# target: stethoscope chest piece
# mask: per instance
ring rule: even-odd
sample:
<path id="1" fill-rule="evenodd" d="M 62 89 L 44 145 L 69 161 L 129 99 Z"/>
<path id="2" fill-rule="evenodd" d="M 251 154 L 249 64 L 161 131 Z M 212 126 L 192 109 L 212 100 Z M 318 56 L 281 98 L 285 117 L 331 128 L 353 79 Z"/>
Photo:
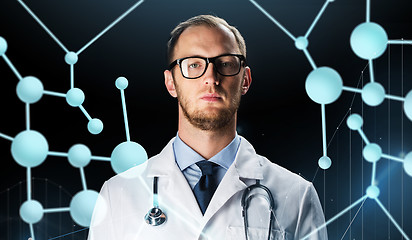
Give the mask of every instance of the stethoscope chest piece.
<path id="1" fill-rule="evenodd" d="M 163 224 L 166 220 L 166 216 L 160 208 L 154 207 L 153 208 L 149 210 L 149 211 L 145 216 L 145 220 L 147 224 L 154 226 L 158 226 Z"/>
<path id="2" fill-rule="evenodd" d="M 151 208 L 145 216 L 144 218 L 146 223 L 152 226 L 159 226 L 163 224 L 166 220 L 166 216 L 164 212 L 159 208 L 158 201 L 158 177 L 154 177 L 153 186 L 153 208 Z"/>

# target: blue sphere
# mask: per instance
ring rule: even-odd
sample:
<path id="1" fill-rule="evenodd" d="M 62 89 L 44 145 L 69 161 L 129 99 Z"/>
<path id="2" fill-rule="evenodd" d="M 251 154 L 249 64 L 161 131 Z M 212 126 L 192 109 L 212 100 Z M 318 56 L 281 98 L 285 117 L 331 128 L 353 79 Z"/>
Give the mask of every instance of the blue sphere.
<path id="1" fill-rule="evenodd" d="M 66 100 L 69 105 L 73 107 L 78 107 L 84 102 L 85 98 L 85 96 L 82 90 L 78 88 L 71 88 L 66 94 Z"/>
<path id="2" fill-rule="evenodd" d="M 49 148 L 48 143 L 44 136 L 38 132 L 33 130 L 27 130 L 21 132 L 13 139 L 11 147 L 11 152 L 14 159 L 17 163 L 24 167 L 35 167 L 43 163 L 46 158 L 48 154 L 48 150 Z"/>
<path id="3" fill-rule="evenodd" d="M 38 201 L 34 200 L 26 200 L 21 206 L 19 211 L 20 215 L 20 216 L 23 220 L 24 221 L 29 224 L 33 224 L 39 222 L 42 218 L 44 214 L 44 210 L 43 207 Z"/>
<path id="4" fill-rule="evenodd" d="M 362 127 L 363 123 L 363 121 L 362 117 L 358 114 L 351 114 L 347 119 L 347 123 L 348 127 L 352 130 L 358 130 Z"/>
<path id="5" fill-rule="evenodd" d="M 103 128 L 103 123 L 100 119 L 94 118 L 90 120 L 87 127 L 88 127 L 89 132 L 93 134 L 98 134 L 102 132 Z"/>
<path id="6" fill-rule="evenodd" d="M 92 217 L 94 208 L 98 197 L 98 193 L 96 191 L 92 190 L 85 190 L 78 192 L 72 199 L 70 203 L 70 214 L 73 220 L 78 224 L 84 227 L 89 227 L 91 222 Z"/>
<path id="7" fill-rule="evenodd" d="M 111 155 L 111 164 L 114 171 L 118 174 L 127 170 L 133 167 L 141 164 L 145 162 L 148 158 L 147 154 L 144 148 L 139 144 L 135 142 L 130 141 L 124 142 L 116 146 Z"/>
<path id="8" fill-rule="evenodd" d="M 387 46 L 388 41 L 388 37 L 384 29 L 379 25 L 375 23 L 371 22 L 366 22 L 357 26 L 353 31 L 350 38 L 350 44 L 355 54 L 361 58 L 366 59 L 373 59 L 377 58 L 382 55 L 385 51 Z"/>
<path id="9" fill-rule="evenodd" d="M 2 37 L 0 35 L 0 56 L 3 56 L 7 50 L 8 45 L 7 44 L 6 40 Z"/>
<path id="10" fill-rule="evenodd" d="M 34 103 L 40 100 L 43 94 L 44 89 L 41 81 L 35 77 L 31 76 L 28 76 L 19 81 L 17 85 L 17 94 L 20 100 L 24 102 L 29 104 Z"/>
<path id="11" fill-rule="evenodd" d="M 90 149 L 85 145 L 81 144 L 76 144 L 69 149 L 68 154 L 68 159 L 71 165 L 78 168 L 83 167 L 84 167 L 89 164 L 90 160 L 91 162 L 91 157 L 92 157 Z"/>
<path id="12" fill-rule="evenodd" d="M 379 196 L 380 192 L 379 188 L 376 186 L 371 185 L 371 186 L 368 187 L 366 191 L 367 196 L 372 199 L 376 199 Z"/>
<path id="13" fill-rule="evenodd" d="M 314 69 L 307 77 L 305 85 L 306 91 L 309 97 L 315 102 L 321 104 L 328 104 L 333 102 L 338 99 L 341 93 L 343 88 L 343 84 L 342 80 L 340 76 L 336 71 L 331 68 L 327 67 L 319 67 L 321 68 Z"/>
<path id="14" fill-rule="evenodd" d="M 78 55 L 76 53 L 72 52 L 68 52 L 65 56 L 65 62 L 70 65 L 73 65 L 77 63 L 78 59 Z"/>
<path id="15" fill-rule="evenodd" d="M 308 45 L 308 41 L 307 38 L 306 38 L 302 36 L 298 37 L 295 41 L 295 45 L 297 49 L 302 50 L 306 49 Z"/>
<path id="16" fill-rule="evenodd" d="M 403 164 L 404 169 L 407 174 L 412 177 L 412 152 L 409 152 L 405 157 Z"/>
<path id="17" fill-rule="evenodd" d="M 371 163 L 376 162 L 381 158 L 382 154 L 382 150 L 380 146 L 374 143 L 370 143 L 365 146 L 363 150 L 363 157 L 364 157 L 366 161 L 371 162 Z"/>
<path id="18" fill-rule="evenodd" d="M 332 162 L 330 158 L 327 156 L 322 156 L 318 161 L 318 163 L 319 167 L 325 170 L 329 168 L 330 168 Z"/>
<path id="19" fill-rule="evenodd" d="M 118 89 L 123 90 L 127 88 L 128 86 L 128 80 L 124 77 L 120 77 L 116 80 L 115 84 Z"/>
<path id="20" fill-rule="evenodd" d="M 412 121 L 412 89 L 406 96 L 404 100 L 404 106 L 403 104 L 404 111 L 407 117 Z"/>
<path id="21" fill-rule="evenodd" d="M 363 87 L 361 95 L 362 99 L 367 105 L 372 106 L 377 106 L 382 103 L 385 98 L 385 90 L 382 85 L 376 82 L 370 82 Z"/>

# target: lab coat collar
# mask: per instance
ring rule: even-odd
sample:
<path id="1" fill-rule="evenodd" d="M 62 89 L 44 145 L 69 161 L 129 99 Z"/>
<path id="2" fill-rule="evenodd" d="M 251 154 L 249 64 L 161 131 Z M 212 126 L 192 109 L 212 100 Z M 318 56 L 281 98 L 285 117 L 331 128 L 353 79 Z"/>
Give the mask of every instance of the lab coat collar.
<path id="1" fill-rule="evenodd" d="M 237 155 L 233 164 L 229 169 L 234 168 L 239 178 L 252 179 L 257 179 L 262 180 L 263 178 L 261 158 L 257 157 L 256 153 L 252 145 L 244 138 L 240 135 L 241 141 Z M 177 166 L 175 159 L 172 145 L 175 139 L 176 138 L 172 138 L 163 150 L 156 156 L 152 158 L 148 161 L 148 165 L 146 171 L 146 177 L 167 176 L 171 174 L 170 170 Z"/>
<path id="2" fill-rule="evenodd" d="M 263 169 L 261 159 L 256 153 L 251 144 L 245 139 L 241 136 L 241 143 L 236 157 L 234 162 L 225 175 L 218 187 L 205 213 L 204 218 L 204 224 L 206 225 L 209 219 L 235 194 L 244 190 L 248 186 L 245 182 L 246 179 L 255 179 L 263 180 Z"/>
<path id="3" fill-rule="evenodd" d="M 167 176 L 171 174 L 171 169 L 178 168 L 175 159 L 172 145 L 175 139 L 176 138 L 172 138 L 162 151 L 157 155 L 153 157 L 148 160 L 148 165 L 146 171 L 146 176 L 150 178 L 157 176 L 158 177 Z"/>
<path id="4" fill-rule="evenodd" d="M 159 201 L 162 201 L 161 192 L 170 197 L 168 198 L 173 198 L 177 201 L 176 206 L 166 206 L 174 208 L 173 210 L 181 213 L 181 214 L 185 213 L 186 216 L 190 216 L 191 220 L 189 220 L 197 225 L 202 218 L 202 213 L 190 186 L 177 164 L 175 158 L 172 145 L 175 139 L 174 137 L 159 154 L 148 160 L 148 164 L 146 170 L 146 177 L 149 178 L 159 177 Z"/>
<path id="5" fill-rule="evenodd" d="M 236 158 L 234 162 L 234 167 L 237 171 L 240 178 L 247 179 L 257 179 L 262 180 L 263 178 L 262 156 L 257 155 L 253 147 L 245 138 L 241 137 L 241 142 Z"/>

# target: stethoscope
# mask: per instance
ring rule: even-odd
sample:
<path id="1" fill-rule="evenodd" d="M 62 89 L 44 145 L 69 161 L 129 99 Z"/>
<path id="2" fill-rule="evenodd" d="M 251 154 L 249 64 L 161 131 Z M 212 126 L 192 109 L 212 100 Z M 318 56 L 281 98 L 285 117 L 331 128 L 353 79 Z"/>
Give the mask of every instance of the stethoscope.
<path id="1" fill-rule="evenodd" d="M 159 207 L 158 200 L 158 177 L 154 177 L 153 186 L 153 208 L 151 208 L 145 216 L 145 220 L 147 224 L 154 226 L 159 226 L 163 224 L 166 220 L 166 216 L 163 212 Z"/>
<path id="2" fill-rule="evenodd" d="M 246 240 L 248 240 L 248 219 L 247 210 L 252 199 L 255 195 L 250 193 L 256 189 L 261 189 L 266 192 L 267 198 L 265 197 L 268 203 L 269 207 L 270 215 L 268 236 L 268 240 L 270 239 L 272 230 L 272 223 L 275 218 L 274 207 L 275 207 L 274 200 L 273 196 L 268 188 L 260 183 L 260 180 L 256 180 L 256 183 L 246 188 L 243 192 L 241 200 L 242 212 L 242 216 L 244 219 L 244 225 Z M 151 208 L 145 216 L 145 222 L 150 225 L 155 226 L 159 226 L 166 222 L 167 218 L 164 212 L 159 208 L 158 199 L 158 177 L 154 177 L 153 186 L 153 208 Z"/>

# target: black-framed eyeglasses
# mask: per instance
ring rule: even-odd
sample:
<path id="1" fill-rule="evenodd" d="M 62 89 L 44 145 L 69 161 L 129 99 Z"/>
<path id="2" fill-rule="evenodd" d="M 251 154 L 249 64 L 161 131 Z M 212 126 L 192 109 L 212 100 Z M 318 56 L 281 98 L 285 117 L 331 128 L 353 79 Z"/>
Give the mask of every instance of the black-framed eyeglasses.
<path id="1" fill-rule="evenodd" d="M 170 71 L 175 65 L 179 65 L 183 77 L 190 79 L 195 79 L 201 77 L 207 70 L 209 63 L 213 63 L 215 69 L 220 75 L 225 76 L 232 76 L 237 75 L 240 71 L 241 67 L 246 65 L 246 60 L 244 56 L 239 54 L 224 54 L 219 56 L 208 58 L 197 56 L 187 57 L 178 59 L 172 62 L 169 66 Z"/>

